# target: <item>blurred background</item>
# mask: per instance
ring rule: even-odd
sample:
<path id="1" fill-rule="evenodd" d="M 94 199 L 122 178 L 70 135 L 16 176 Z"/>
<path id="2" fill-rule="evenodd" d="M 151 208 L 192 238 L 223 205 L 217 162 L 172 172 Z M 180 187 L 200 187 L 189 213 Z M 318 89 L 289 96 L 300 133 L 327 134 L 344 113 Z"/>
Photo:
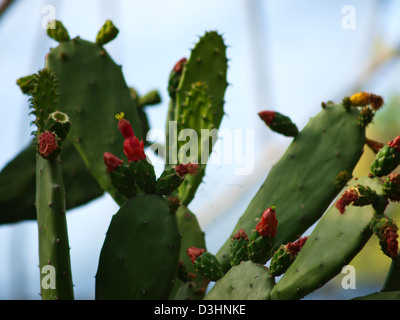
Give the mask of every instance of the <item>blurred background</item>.
<path id="1" fill-rule="evenodd" d="M 383 96 L 386 103 L 368 130 L 369 137 L 386 143 L 400 133 L 400 5 L 399 1 L 369 0 L 349 1 L 285 0 L 278 1 L 260 0 L 146 0 L 82 0 L 0 0 L 0 170 L 20 152 L 32 140 L 27 97 L 22 94 L 16 83 L 17 78 L 34 73 L 44 67 L 44 56 L 57 43 L 47 37 L 41 23 L 48 13 L 44 8 L 49 5 L 55 7 L 56 19 L 63 22 L 71 36 L 93 41 L 105 20 L 111 19 L 120 31 L 118 38 L 106 46 L 112 58 L 122 66 L 127 85 L 134 86 L 141 94 L 153 89 L 159 90 L 163 99 L 161 104 L 148 110 L 151 127 L 164 130 L 168 103 L 167 84 L 169 73 L 176 61 L 183 57 L 189 57 L 190 49 L 206 31 L 215 30 L 222 34 L 228 47 L 229 67 L 225 109 L 226 115 L 220 129 L 254 130 L 254 154 L 247 154 L 254 167 L 247 176 L 234 174 L 238 164 L 224 165 L 208 164 L 205 179 L 189 208 L 196 214 L 205 233 L 208 250 L 215 253 L 226 240 L 240 216 L 266 177 L 270 168 L 284 152 L 291 140 L 270 132 L 256 115 L 259 110 L 272 109 L 290 116 L 300 129 L 320 110 L 322 101 L 332 100 L 338 102 L 345 96 L 360 90 L 372 92 Z M 106 195 L 68 213 L 68 224 L 75 295 L 77 299 L 94 299 L 94 288 L 99 254 L 112 216 L 119 209 L 110 196 Z M 37 225 L 34 220 L 0 226 L 0 299 L 40 299 L 37 239 Z M 391 261 L 381 253 L 377 239 L 373 236 L 366 247 L 351 263 L 357 270 L 357 290 L 344 290 L 340 285 L 343 273 L 312 294 L 306 299 L 346 299 L 380 290 Z M 366 148 L 365 152 L 355 171 L 356 176 L 366 175 L 374 154 Z M 399 206 L 391 205 L 389 215 L 400 221 Z"/>

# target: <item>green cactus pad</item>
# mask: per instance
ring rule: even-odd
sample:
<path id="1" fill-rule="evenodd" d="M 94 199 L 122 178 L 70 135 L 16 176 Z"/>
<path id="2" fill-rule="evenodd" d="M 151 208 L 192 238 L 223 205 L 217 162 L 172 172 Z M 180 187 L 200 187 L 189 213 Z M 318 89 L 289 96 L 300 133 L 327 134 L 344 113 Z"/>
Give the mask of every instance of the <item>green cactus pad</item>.
<path id="1" fill-rule="evenodd" d="M 214 127 L 218 128 L 224 114 L 223 108 L 225 91 L 228 85 L 226 78 L 227 74 L 227 67 L 226 46 L 221 35 L 214 31 L 212 31 L 205 34 L 191 51 L 191 55 L 184 67 L 184 69 L 177 92 L 177 98 L 178 114 L 180 114 L 181 104 L 185 102 L 187 92 L 189 92 L 194 84 L 200 81 L 208 85 L 209 93 L 213 100 Z"/>
<path id="2" fill-rule="evenodd" d="M 138 187 L 142 190 L 147 193 L 154 193 L 155 191 L 156 177 L 154 168 L 152 164 L 146 160 L 142 160 L 135 162 L 129 162 L 129 175 L 136 183 Z"/>
<path id="3" fill-rule="evenodd" d="M 211 152 L 213 146 L 217 138 L 217 134 L 208 136 L 202 133 L 202 129 L 207 130 L 210 134 L 212 129 L 215 129 L 213 111 L 212 97 L 209 94 L 208 86 L 203 82 L 200 81 L 193 84 L 190 90 L 186 94 L 186 98 L 181 106 L 181 116 L 178 120 L 178 142 L 177 147 L 179 163 L 201 163 L 199 171 L 195 176 L 188 176 L 179 188 L 178 192 L 182 203 L 187 204 L 194 198 L 194 195 L 205 173 L 205 165 Z M 186 129 L 191 129 L 194 136 L 185 137 L 186 140 L 181 141 L 179 134 Z M 198 151 L 194 154 L 187 155 L 187 147 L 189 146 Z M 185 157 L 186 161 L 182 161 Z M 186 141 L 188 137 L 190 140 Z"/>
<path id="4" fill-rule="evenodd" d="M 37 155 L 36 166 L 36 205 L 39 236 L 39 264 L 41 284 L 41 298 L 44 300 L 70 300 L 74 298 L 70 259 L 66 214 L 65 199 L 65 193 L 60 159 L 51 160 L 46 160 Z M 43 268 L 49 265 L 55 268 L 55 288 L 43 288 L 42 281 L 46 275 Z"/>
<path id="5" fill-rule="evenodd" d="M 134 197 L 137 193 L 137 187 L 134 180 L 132 179 L 131 178 L 129 172 L 129 167 L 125 164 L 121 164 L 123 165 L 118 166 L 115 170 L 109 173 L 111 181 L 114 186 L 118 191 L 119 193 L 127 198 Z"/>
<path id="6" fill-rule="evenodd" d="M 199 173 L 195 176 L 188 177 L 185 181 L 179 188 L 179 196 L 184 204 L 189 204 L 193 197 L 205 174 L 205 165 L 199 158 L 202 153 L 207 152 L 206 160 L 211 152 L 213 144 L 216 142 L 216 138 L 212 140 L 207 149 L 204 146 L 205 141 L 200 141 L 201 133 L 201 129 L 218 129 L 221 123 L 224 113 L 223 107 L 225 91 L 228 84 L 226 79 L 227 67 L 226 47 L 222 37 L 216 32 L 212 31 L 205 34 L 199 41 L 193 49 L 190 57 L 185 63 L 176 94 L 172 100 L 169 109 L 169 115 L 167 121 L 167 137 L 170 138 L 170 134 L 168 128 L 169 121 L 177 121 L 178 125 L 178 133 L 185 128 L 190 128 L 196 131 L 199 141 L 198 158 L 191 160 L 202 165 Z M 176 159 L 176 155 L 169 155 L 179 150 L 183 144 L 173 140 L 172 145 L 168 144 L 167 149 L 167 162 L 171 159 Z M 178 149 L 174 152 L 174 146 Z"/>
<path id="7" fill-rule="evenodd" d="M 155 189 L 158 194 L 167 196 L 169 195 L 179 187 L 182 183 L 184 179 L 184 178 L 179 175 L 178 174 L 175 170 L 175 166 L 168 165 L 163 172 L 156 182 Z"/>
<path id="8" fill-rule="evenodd" d="M 231 249 L 230 262 L 231 266 L 235 266 L 240 264 L 241 262 L 249 260 L 249 256 L 248 251 L 249 240 L 244 238 L 241 238 L 237 239 L 232 239 L 231 245 Z"/>
<path id="9" fill-rule="evenodd" d="M 392 201 L 396 201 L 399 202 L 400 200 L 400 174 L 391 174 L 385 179 L 384 184 L 384 195 L 389 199 Z"/>
<path id="10" fill-rule="evenodd" d="M 389 292 L 378 292 L 370 294 L 365 296 L 353 298 L 352 300 L 400 300 L 400 291 L 393 291 Z"/>
<path id="11" fill-rule="evenodd" d="M 47 35 L 58 42 L 62 42 L 69 41 L 70 37 L 67 30 L 64 26 L 61 21 L 55 20 L 52 21 L 51 20 L 47 26 Z"/>
<path id="12" fill-rule="evenodd" d="M 214 286 L 205 297 L 205 300 L 270 300 L 270 293 L 275 283 L 274 279 L 270 275 L 268 269 L 251 261 L 246 261 L 237 266 L 232 267 L 224 277 L 216 282 Z"/>
<path id="13" fill-rule="evenodd" d="M 53 72 L 60 84 L 58 92 L 60 96 L 58 107 L 59 110 L 68 114 L 73 124 L 68 138 L 81 155 L 87 167 L 105 191 L 110 193 L 121 205 L 124 200 L 112 185 L 103 162 L 103 152 L 110 152 L 123 160 L 123 150 L 124 138 L 117 129 L 115 121 L 115 114 L 125 112 L 125 118 L 130 121 L 137 137 L 142 140 L 142 127 L 137 114 L 137 107 L 123 76 L 121 69 L 110 57 L 105 49 L 95 44 L 81 39 L 76 38 L 62 43 L 48 54 L 46 61 L 47 68 Z"/>
<path id="14" fill-rule="evenodd" d="M 204 252 L 195 260 L 194 265 L 196 269 L 196 271 L 202 275 L 203 277 L 212 281 L 216 281 L 223 277 L 224 274 L 220 263 L 217 259 L 212 253 L 208 252 Z"/>
<path id="15" fill-rule="evenodd" d="M 187 283 L 183 283 L 180 279 L 176 278 L 173 290 L 171 294 L 170 299 L 180 300 L 185 299 L 203 299 L 209 280 L 204 278 L 201 274 L 197 272 L 195 267 L 192 263 L 187 253 L 187 249 L 191 247 L 206 248 L 205 237 L 204 232 L 202 231 L 195 214 L 190 211 L 186 206 L 181 205 L 177 211 L 176 215 L 177 215 L 179 229 L 181 236 L 180 260 L 185 265 L 187 272 L 196 275 L 196 278 L 191 282 L 192 286 Z M 179 289 L 184 286 L 187 289 Z"/>
<path id="16" fill-rule="evenodd" d="M 324 215 L 320 220 L 292 264 L 281 279 L 274 288 L 271 294 L 272 299 L 288 300 L 293 299 L 299 299 L 319 288 L 335 276 L 340 273 L 343 267 L 351 262 L 353 258 L 363 247 L 372 235 L 370 224 L 371 220 L 376 213 L 372 205 L 361 207 L 350 206 L 346 209 L 346 213 L 341 215 L 336 207 L 333 205 Z M 364 177 L 352 183 L 357 184 L 367 185 L 378 192 L 378 194 L 382 194 L 382 187 L 378 179 L 372 179 Z"/>
<path id="17" fill-rule="evenodd" d="M 283 274 L 286 271 L 293 261 L 295 257 L 291 255 L 289 251 L 287 250 L 285 245 L 281 245 L 278 249 L 273 255 L 270 265 L 270 272 L 272 276 L 279 276 Z"/>
<path id="18" fill-rule="evenodd" d="M 272 257 L 273 252 L 273 248 L 275 241 L 275 237 L 264 237 L 259 235 L 258 231 L 253 230 L 249 239 L 248 252 L 249 257 L 252 261 L 257 263 L 264 264 Z"/>
<path id="19" fill-rule="evenodd" d="M 261 118 L 272 131 L 276 132 L 288 137 L 296 137 L 299 132 L 297 126 L 293 123 L 289 117 L 278 112 L 272 111 L 266 111 L 258 113 Z"/>
<path id="20" fill-rule="evenodd" d="M 20 88 L 23 93 L 25 94 L 29 94 L 34 90 L 35 84 L 35 75 L 27 75 L 29 76 L 22 77 L 17 80 L 17 84 Z"/>
<path id="21" fill-rule="evenodd" d="M 254 229 L 259 213 L 264 211 L 266 206 L 273 205 L 280 209 L 277 213 L 278 227 L 275 248 L 278 248 L 280 244 L 287 243 L 294 240 L 318 220 L 340 191 L 336 184 L 338 174 L 343 171 L 352 172 L 363 152 L 363 147 L 365 140 L 365 129 L 359 126 L 357 120 L 360 111 L 353 109 L 346 111 L 342 105 L 329 104 L 310 120 L 304 128 L 296 137 L 280 160 L 272 167 L 267 178 L 249 205 L 244 214 L 239 220 L 232 234 L 233 236 L 241 227 L 247 233 Z M 223 264 L 225 272 L 230 267 L 229 254 L 230 237 L 218 253 L 217 256 Z"/>
<path id="22" fill-rule="evenodd" d="M 116 28 L 111 20 L 107 20 L 102 27 L 98 33 L 97 37 L 96 38 L 96 42 L 97 44 L 102 46 L 110 42 L 116 38 L 119 32 L 120 31 Z"/>
<path id="23" fill-rule="evenodd" d="M 389 269 L 388 273 L 381 291 L 396 291 L 400 290 L 400 251 L 397 258 L 398 259 L 393 259 Z"/>
<path id="24" fill-rule="evenodd" d="M 387 175 L 397 168 L 400 163 L 400 151 L 386 144 L 379 151 L 376 155 L 374 160 L 371 166 L 371 171 L 375 176 L 380 177 Z"/>
<path id="25" fill-rule="evenodd" d="M 297 136 L 298 132 L 299 132 L 297 126 L 292 122 L 290 118 L 286 116 L 276 112 L 276 116 L 270 126 L 271 130 L 275 131 L 289 137 L 293 137 Z"/>
<path id="26" fill-rule="evenodd" d="M 112 218 L 101 253 L 96 279 L 96 299 L 112 300 L 117 299 L 149 300 L 168 299 L 178 269 L 180 246 L 180 237 L 176 215 L 170 213 L 168 203 L 158 195 L 141 195 L 129 199 Z"/>

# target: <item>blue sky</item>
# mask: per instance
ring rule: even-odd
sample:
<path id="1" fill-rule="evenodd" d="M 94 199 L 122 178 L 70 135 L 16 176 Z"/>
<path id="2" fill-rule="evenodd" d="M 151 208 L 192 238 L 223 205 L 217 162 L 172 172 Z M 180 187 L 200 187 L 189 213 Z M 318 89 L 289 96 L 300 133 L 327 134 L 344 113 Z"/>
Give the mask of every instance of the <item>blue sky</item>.
<path id="1" fill-rule="evenodd" d="M 257 112 L 266 109 L 273 109 L 288 115 L 300 128 L 319 110 L 321 101 L 334 100 L 338 101 L 351 90 L 361 74 L 372 52 L 378 48 L 373 41 L 377 35 L 388 45 L 393 45 L 399 40 L 399 5 L 390 0 L 378 7 L 375 1 L 303 1 L 185 0 L 111 1 L 106 0 L 60 1 L 19 0 L 0 21 L 0 147 L 0 168 L 4 167 L 30 140 L 31 127 L 27 101 L 15 83 L 17 78 L 36 72 L 44 66 L 44 55 L 57 44 L 47 37 L 41 25 L 43 18 L 42 8 L 47 4 L 56 8 L 56 18 L 64 23 L 72 37 L 78 36 L 93 41 L 104 20 L 111 19 L 120 30 L 118 38 L 106 46 L 113 59 L 122 66 L 127 83 L 134 86 L 142 93 L 157 88 L 163 97 L 162 105 L 148 110 L 152 128 L 164 128 L 168 101 L 166 88 L 169 72 L 176 61 L 190 54 L 190 50 L 205 31 L 216 30 L 223 34 L 228 50 L 229 63 L 228 78 L 230 85 L 226 93 L 226 115 L 221 129 L 253 129 L 256 149 L 254 155 L 255 169 L 252 175 L 239 177 L 234 175 L 235 165 L 210 165 L 204 182 L 191 206 L 206 231 L 207 247 L 215 253 L 229 234 L 237 220 L 264 179 L 270 167 L 280 156 L 291 141 L 268 131 L 258 117 Z M 70 213 L 68 218 L 73 274 L 77 298 L 94 298 L 94 277 L 97 268 L 98 256 L 111 217 L 117 210 L 117 205 L 106 195 L 92 203 Z M 0 299 L 8 299 L 20 296 L 37 300 L 39 289 L 37 262 L 37 232 L 35 222 L 24 222 L 11 226 L 0 226 Z M 366 89 L 382 94 L 390 94 L 398 90 L 398 65 L 394 65 L 390 71 L 384 69 L 366 84 Z M 344 5 L 354 5 L 356 16 L 356 28 L 348 31 L 342 28 L 343 15 L 341 10 Z"/>

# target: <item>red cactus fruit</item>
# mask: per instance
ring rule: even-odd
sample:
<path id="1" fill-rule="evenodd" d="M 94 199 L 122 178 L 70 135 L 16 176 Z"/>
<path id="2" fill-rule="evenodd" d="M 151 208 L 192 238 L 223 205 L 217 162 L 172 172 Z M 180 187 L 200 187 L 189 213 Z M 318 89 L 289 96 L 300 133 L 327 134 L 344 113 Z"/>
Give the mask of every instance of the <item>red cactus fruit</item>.
<path id="1" fill-rule="evenodd" d="M 125 138 L 126 139 L 134 136 L 134 132 L 132 127 L 129 121 L 125 119 L 124 118 L 124 113 L 121 113 L 116 115 L 116 119 L 118 120 L 118 126 L 117 124 L 118 129 L 123 135 Z"/>
<path id="2" fill-rule="evenodd" d="M 183 58 L 179 60 L 175 65 L 173 69 L 173 71 L 179 74 L 181 74 L 184 66 L 187 60 L 186 58 Z"/>
<path id="3" fill-rule="evenodd" d="M 247 235 L 243 229 L 242 227 L 233 237 L 233 239 L 239 239 L 244 238 L 242 239 L 248 240 L 248 236 Z"/>
<path id="4" fill-rule="evenodd" d="M 345 207 L 349 205 L 358 199 L 358 197 L 359 197 L 357 193 L 354 189 L 350 189 L 345 191 L 336 203 L 335 205 L 338 210 L 339 210 L 341 214 L 344 214 L 345 210 Z"/>
<path id="5" fill-rule="evenodd" d="M 389 147 L 396 148 L 399 152 L 400 150 L 400 135 L 398 136 L 392 140 L 393 141 L 388 142 Z"/>
<path id="6" fill-rule="evenodd" d="M 207 252 L 206 251 L 205 249 L 200 249 L 195 247 L 191 247 L 187 249 L 187 253 L 190 258 L 192 263 L 194 263 L 197 258 L 202 255 L 203 252 Z"/>
<path id="7" fill-rule="evenodd" d="M 108 174 L 109 173 L 115 171 L 115 169 L 123 163 L 123 160 L 120 159 L 111 153 L 107 152 L 103 154 L 103 159 L 107 169 Z"/>
<path id="8" fill-rule="evenodd" d="M 308 236 L 304 237 L 302 237 L 298 239 L 298 240 L 293 243 L 289 242 L 286 246 L 287 249 L 292 256 L 294 256 L 298 254 L 298 253 L 301 249 L 308 238 Z"/>
<path id="9" fill-rule="evenodd" d="M 197 174 L 199 168 L 199 164 L 193 163 L 189 163 L 185 164 L 181 164 L 176 166 L 175 169 L 176 173 L 180 176 L 183 177 L 188 174 Z"/>
<path id="10" fill-rule="evenodd" d="M 386 229 L 384 233 L 384 237 L 386 240 L 387 248 L 387 252 L 390 256 L 391 258 L 395 259 L 397 258 L 398 250 L 398 243 L 397 239 L 399 236 L 397 233 L 397 229 L 390 225 Z"/>
<path id="11" fill-rule="evenodd" d="M 44 158 L 48 158 L 53 152 L 59 148 L 58 142 L 58 138 L 55 133 L 46 131 L 39 135 L 38 140 L 39 147 L 38 150 L 39 154 Z"/>
<path id="12" fill-rule="evenodd" d="M 262 111 L 258 113 L 258 114 L 262 120 L 266 123 L 267 126 L 270 126 L 274 120 L 275 116 L 276 116 L 276 112 L 272 111 Z"/>
<path id="13" fill-rule="evenodd" d="M 145 160 L 146 156 L 144 152 L 144 143 L 141 139 L 141 141 L 135 136 L 134 136 L 126 139 L 125 138 L 124 145 L 124 152 L 127 157 L 129 162 L 137 162 L 141 160 Z"/>
<path id="14" fill-rule="evenodd" d="M 271 207 L 264 211 L 264 212 L 259 223 L 257 224 L 256 229 L 261 236 L 266 237 L 275 237 L 277 232 L 277 228 L 278 222 L 277 217 L 275 211 L 276 207 Z"/>

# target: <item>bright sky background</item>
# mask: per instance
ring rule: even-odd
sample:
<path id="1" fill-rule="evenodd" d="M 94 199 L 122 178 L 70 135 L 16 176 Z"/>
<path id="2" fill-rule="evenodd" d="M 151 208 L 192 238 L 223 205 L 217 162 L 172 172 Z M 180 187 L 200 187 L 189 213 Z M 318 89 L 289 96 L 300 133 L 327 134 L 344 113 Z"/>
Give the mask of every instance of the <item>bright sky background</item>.
<path id="1" fill-rule="evenodd" d="M 162 104 L 148 110 L 152 128 L 164 129 L 168 102 L 167 81 L 169 73 L 174 63 L 184 56 L 189 57 L 190 50 L 205 31 L 216 30 L 223 34 L 228 50 L 229 63 L 228 78 L 230 85 L 226 94 L 226 115 L 221 129 L 251 129 L 254 134 L 254 155 L 248 155 L 249 161 L 254 159 L 254 171 L 248 176 L 235 176 L 236 165 L 208 165 L 206 178 L 190 207 L 197 215 L 205 230 L 208 249 L 215 253 L 224 242 L 256 191 L 264 180 L 272 164 L 280 157 L 290 140 L 270 132 L 256 115 L 259 110 L 272 109 L 290 116 L 300 129 L 319 111 L 321 101 L 333 100 L 338 101 L 352 90 L 376 46 L 372 42 L 378 34 L 387 45 L 397 45 L 400 36 L 399 3 L 392 1 L 374 1 L 370 0 L 348 1 L 285 0 L 281 1 L 255 0 L 146 0 L 110 0 L 62 1 L 18 0 L 0 21 L 0 170 L 30 141 L 31 128 L 27 100 L 15 83 L 19 77 L 34 73 L 44 66 L 44 58 L 49 49 L 58 45 L 47 37 L 42 25 L 44 5 L 53 5 L 56 9 L 56 18 L 64 23 L 71 36 L 93 41 L 105 20 L 111 19 L 120 30 L 118 38 L 105 46 L 113 59 L 122 66 L 127 83 L 137 88 L 140 94 L 152 89 L 159 89 L 163 99 Z M 94 277 L 97 269 L 98 257 L 111 217 L 119 207 L 106 195 L 86 206 L 73 210 L 68 216 L 73 277 L 76 299 L 94 299 Z M 37 250 L 37 226 L 35 220 L 8 226 L 0 226 L 0 299 L 39 299 L 39 276 Z M 399 65 L 384 69 L 366 85 L 365 89 L 381 94 L 390 94 L 399 89 Z M 356 16 L 356 28 L 348 31 L 342 27 L 344 5 L 354 5 Z"/>

